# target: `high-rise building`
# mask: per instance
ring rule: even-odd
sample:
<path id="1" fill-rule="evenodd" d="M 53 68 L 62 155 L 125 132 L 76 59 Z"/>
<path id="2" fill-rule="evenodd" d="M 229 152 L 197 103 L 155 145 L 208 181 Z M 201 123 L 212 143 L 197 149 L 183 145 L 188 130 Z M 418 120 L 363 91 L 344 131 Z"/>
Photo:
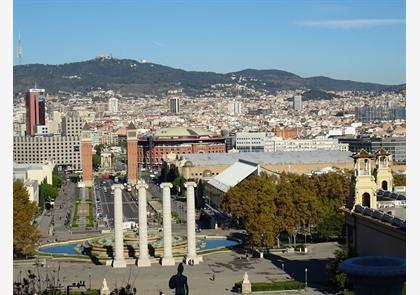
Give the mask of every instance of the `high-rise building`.
<path id="1" fill-rule="evenodd" d="M 235 101 L 230 101 L 228 107 L 228 111 L 230 115 L 234 115 L 241 114 L 242 112 L 242 102 L 237 101 L 233 100 Z"/>
<path id="2" fill-rule="evenodd" d="M 302 106 L 302 96 L 300 95 L 295 95 L 293 98 L 293 109 L 296 111 L 301 110 Z"/>
<path id="3" fill-rule="evenodd" d="M 117 113 L 118 111 L 118 99 L 113 97 L 109 99 L 108 104 L 108 111 L 112 113 Z"/>
<path id="4" fill-rule="evenodd" d="M 37 125 L 46 125 L 45 122 L 45 89 L 29 89 L 26 93 L 26 127 L 27 125 L 26 131 L 27 135 L 32 136 L 35 134 Z"/>
<path id="5" fill-rule="evenodd" d="M 180 99 L 176 97 L 174 98 L 170 98 L 170 110 L 171 112 L 176 114 L 179 113 L 180 109 Z"/>

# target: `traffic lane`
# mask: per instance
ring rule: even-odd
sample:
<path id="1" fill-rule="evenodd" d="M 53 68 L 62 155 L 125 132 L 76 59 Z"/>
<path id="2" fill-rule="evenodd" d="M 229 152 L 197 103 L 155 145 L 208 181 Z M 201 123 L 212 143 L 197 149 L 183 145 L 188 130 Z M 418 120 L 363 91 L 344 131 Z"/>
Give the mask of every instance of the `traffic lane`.
<path id="1" fill-rule="evenodd" d="M 122 192 L 123 212 L 124 220 L 127 221 L 131 221 L 138 222 L 138 208 L 136 199 L 133 197 L 131 193 L 124 190 Z"/>

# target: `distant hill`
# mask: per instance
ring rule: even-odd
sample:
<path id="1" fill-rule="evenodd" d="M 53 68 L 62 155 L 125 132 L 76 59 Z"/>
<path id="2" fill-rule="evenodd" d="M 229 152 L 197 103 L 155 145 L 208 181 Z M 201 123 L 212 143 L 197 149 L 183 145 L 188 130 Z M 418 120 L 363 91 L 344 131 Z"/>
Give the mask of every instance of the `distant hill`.
<path id="1" fill-rule="evenodd" d="M 111 89 L 116 90 L 125 95 L 141 96 L 166 94 L 168 90 L 178 89 L 182 88 L 184 92 L 189 95 L 203 93 L 210 90 L 213 84 L 221 84 L 217 86 L 224 90 L 234 83 L 242 85 L 249 89 L 275 94 L 276 91 L 284 89 L 312 89 L 328 91 L 350 90 L 371 91 L 379 91 L 394 87 L 399 87 L 399 85 L 387 85 L 340 80 L 323 77 L 316 77 L 304 78 L 289 72 L 278 70 L 262 70 L 248 69 L 241 71 L 224 74 L 209 72 L 187 71 L 151 63 L 141 63 L 135 60 L 123 59 L 94 59 L 87 61 L 54 65 L 35 64 L 14 66 L 14 93 L 22 92 L 36 84 L 40 87 L 44 88 L 50 93 L 55 93 L 59 90 L 86 92 L 90 90 L 101 88 L 105 90 Z"/>

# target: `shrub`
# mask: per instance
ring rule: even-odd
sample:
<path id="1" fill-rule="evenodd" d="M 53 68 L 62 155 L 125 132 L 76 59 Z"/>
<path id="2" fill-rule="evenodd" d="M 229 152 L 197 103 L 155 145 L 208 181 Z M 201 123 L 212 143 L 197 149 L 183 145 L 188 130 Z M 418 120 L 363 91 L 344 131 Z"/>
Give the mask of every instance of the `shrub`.
<path id="1" fill-rule="evenodd" d="M 302 282 L 293 280 L 288 280 L 290 281 L 284 281 L 266 282 L 262 282 L 252 283 L 252 291 L 256 292 L 257 291 L 269 291 L 290 290 L 295 290 L 304 289 L 306 285 Z"/>

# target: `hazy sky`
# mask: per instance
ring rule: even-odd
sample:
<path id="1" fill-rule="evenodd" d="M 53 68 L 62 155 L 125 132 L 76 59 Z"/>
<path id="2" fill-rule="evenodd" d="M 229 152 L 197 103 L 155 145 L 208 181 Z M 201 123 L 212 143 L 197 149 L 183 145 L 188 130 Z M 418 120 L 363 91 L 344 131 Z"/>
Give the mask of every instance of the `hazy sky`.
<path id="1" fill-rule="evenodd" d="M 151 62 L 188 70 L 214 71 L 224 73 L 248 68 L 265 69 L 281 69 L 303 76 L 328 76 L 333 78 L 393 84 L 405 83 L 405 1 L 401 0 L 221 0 L 206 1 L 190 0 L 153 1 L 122 0 L 14 0 L 14 47 L 20 31 L 24 50 L 24 63 L 38 63 L 57 64 L 91 59 L 100 54 L 111 54 L 116 58 L 145 59 Z M 14 64 L 18 63 L 15 50 Z"/>

